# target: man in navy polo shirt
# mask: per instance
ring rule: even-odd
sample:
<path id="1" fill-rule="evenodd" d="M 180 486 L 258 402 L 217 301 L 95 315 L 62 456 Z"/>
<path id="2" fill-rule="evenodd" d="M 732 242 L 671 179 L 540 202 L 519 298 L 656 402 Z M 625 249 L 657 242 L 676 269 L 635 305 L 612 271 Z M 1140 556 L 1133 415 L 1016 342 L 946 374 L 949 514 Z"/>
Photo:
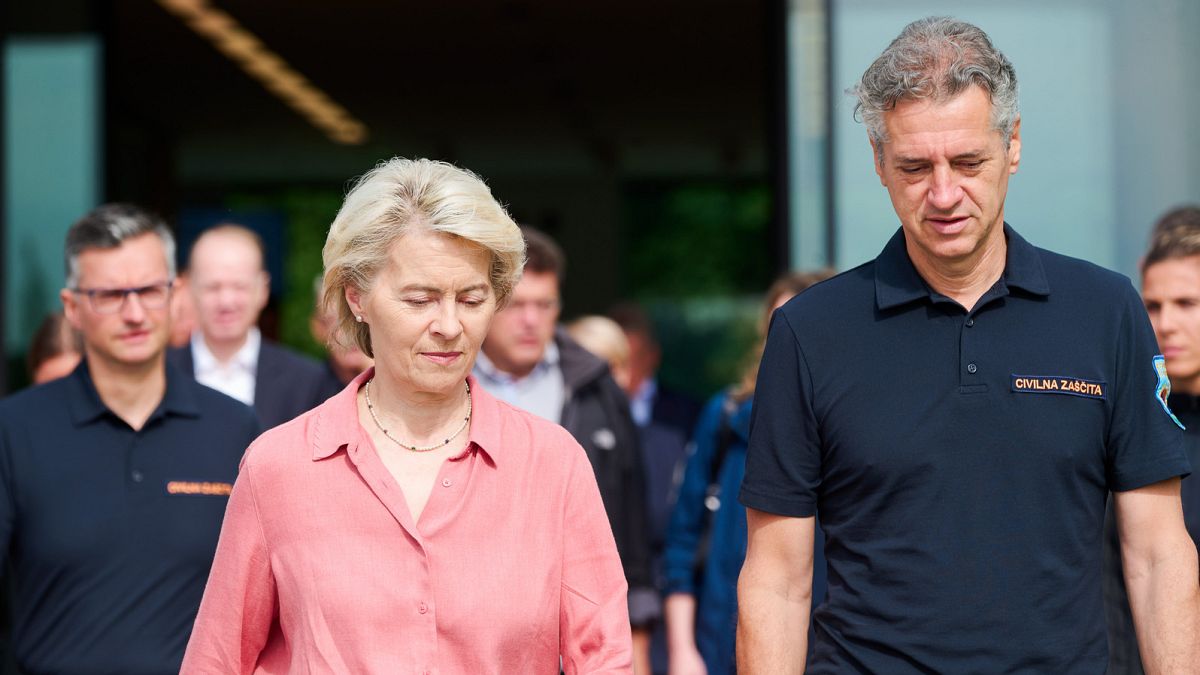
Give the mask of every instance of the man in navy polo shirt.
<path id="1" fill-rule="evenodd" d="M 1200 597 L 1196 549 L 1187 537 L 1180 504 L 1179 477 L 1190 471 L 1178 426 L 1166 405 L 1167 379 L 1144 308 L 1127 279 L 1087 263 L 1034 248 L 1003 221 L 1008 178 L 1019 165 L 1021 143 L 1014 68 L 978 27 L 935 17 L 911 23 L 868 69 L 854 91 L 874 152 L 875 168 L 902 225 L 877 259 L 807 290 L 775 314 L 762 362 L 741 499 L 748 508 L 749 542 L 739 585 L 739 673 L 792 673 L 805 669 L 815 511 L 820 511 L 828 569 L 827 599 L 812 615 L 815 633 L 809 673 L 1103 673 L 1107 660 L 1101 585 L 1101 546 L 1106 494 L 1114 490 L 1129 589 L 1143 655 L 1150 672 L 1192 673 L 1200 659 Z"/>
<path id="2" fill-rule="evenodd" d="M 13 573 L 13 646 L 17 665 L 27 673 L 177 673 L 209 572 L 227 499 L 242 453 L 258 431 L 252 410 L 164 365 L 170 298 L 175 244 L 165 224 L 133 206 L 104 205 L 87 214 L 68 231 L 66 242 L 67 288 L 60 292 L 67 320 L 84 335 L 85 359 L 71 375 L 0 401 L 0 550 Z"/>

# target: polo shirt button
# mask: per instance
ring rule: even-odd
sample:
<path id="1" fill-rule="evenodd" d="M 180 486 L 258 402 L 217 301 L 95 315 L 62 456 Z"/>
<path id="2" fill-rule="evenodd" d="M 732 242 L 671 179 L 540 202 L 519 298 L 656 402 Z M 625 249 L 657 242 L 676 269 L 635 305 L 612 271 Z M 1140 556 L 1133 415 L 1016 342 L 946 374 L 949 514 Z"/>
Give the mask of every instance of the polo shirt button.
<path id="1" fill-rule="evenodd" d="M 420 614 L 424 614 L 428 612 L 428 607 L 426 603 L 422 602 L 420 604 L 419 602 L 418 610 Z"/>
<path id="2" fill-rule="evenodd" d="M 144 477 L 143 473 L 137 470 L 133 470 L 131 473 L 131 479 L 135 482 L 139 482 L 139 483 L 143 481 Z"/>
<path id="3" fill-rule="evenodd" d="M 974 363 L 969 363 L 967 366 L 967 371 L 971 374 L 975 374 L 978 369 L 977 365 Z"/>
<path id="4" fill-rule="evenodd" d="M 972 327 L 975 323 L 973 319 L 970 318 L 966 320 L 965 325 L 968 327 Z"/>
<path id="5" fill-rule="evenodd" d="M 444 478 L 442 482 L 443 487 L 449 487 L 453 484 L 450 478 Z"/>

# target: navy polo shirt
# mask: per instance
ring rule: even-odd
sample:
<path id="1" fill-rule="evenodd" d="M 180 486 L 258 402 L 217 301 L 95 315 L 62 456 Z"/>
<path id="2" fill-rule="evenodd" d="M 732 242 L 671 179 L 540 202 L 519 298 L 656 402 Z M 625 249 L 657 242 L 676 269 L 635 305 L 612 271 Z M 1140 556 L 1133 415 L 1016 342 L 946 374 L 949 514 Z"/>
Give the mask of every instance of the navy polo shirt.
<path id="1" fill-rule="evenodd" d="M 795 298 L 774 315 L 758 380 L 741 502 L 754 509 L 799 518 L 820 512 L 828 569 L 827 599 L 813 614 L 815 638 L 808 672 L 1103 673 L 1107 662 L 1101 586 L 1102 527 L 1108 490 L 1125 491 L 1189 472 L 1180 431 L 1157 396 L 1156 342 L 1139 297 L 1126 278 L 1088 263 L 1034 248 L 1005 224 L 1008 247 L 1005 272 L 971 311 L 930 289 L 912 266 L 899 230 L 877 259 L 813 287 Z"/>
<path id="2" fill-rule="evenodd" d="M 105 407 L 92 383 L 85 360 L 70 376 L 0 400 L 0 542 L 13 574 L 13 642 L 16 661 L 25 673 L 177 673 L 205 586 L 230 489 L 236 477 L 241 456 L 259 431 L 251 408 L 195 382 L 168 365 L 165 397 L 140 431 L 135 431 Z"/>

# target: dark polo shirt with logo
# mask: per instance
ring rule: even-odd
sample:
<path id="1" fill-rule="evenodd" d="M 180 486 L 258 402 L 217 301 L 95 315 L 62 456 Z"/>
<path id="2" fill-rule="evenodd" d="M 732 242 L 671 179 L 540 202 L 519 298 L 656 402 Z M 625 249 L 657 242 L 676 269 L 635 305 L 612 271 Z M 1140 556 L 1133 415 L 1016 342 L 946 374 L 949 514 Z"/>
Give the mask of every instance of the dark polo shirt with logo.
<path id="1" fill-rule="evenodd" d="M 1101 583 L 1101 547 L 1106 495 L 1189 473 L 1180 431 L 1158 396 L 1157 345 L 1140 299 L 1126 278 L 1088 263 L 1035 248 L 1005 225 L 1008 249 L 1005 273 L 970 312 L 929 288 L 914 270 L 899 230 L 877 259 L 811 288 L 774 315 L 757 385 L 742 502 L 750 508 L 800 518 L 820 511 L 828 569 L 827 599 L 813 614 L 815 637 L 808 673 L 1103 673 L 1107 662 Z"/>
<path id="2" fill-rule="evenodd" d="M 102 404 L 84 363 L 69 376 L 0 400 L 0 545 L 12 576 L 13 646 L 17 663 L 25 673 L 177 673 L 212 561 L 227 500 L 242 454 L 259 430 L 249 407 L 206 387 L 168 366 L 165 397 L 140 431 L 134 431 Z"/>

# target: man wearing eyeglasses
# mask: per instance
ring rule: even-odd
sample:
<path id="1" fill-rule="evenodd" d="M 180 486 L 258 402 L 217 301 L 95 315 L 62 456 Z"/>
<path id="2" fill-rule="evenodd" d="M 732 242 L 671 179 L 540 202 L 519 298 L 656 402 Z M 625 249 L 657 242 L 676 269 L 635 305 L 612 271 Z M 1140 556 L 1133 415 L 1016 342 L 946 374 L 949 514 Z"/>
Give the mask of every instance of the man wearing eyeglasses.
<path id="1" fill-rule="evenodd" d="M 71 375 L 0 401 L 0 552 L 15 576 L 12 596 L 14 661 L 25 672 L 176 673 L 205 587 L 226 503 L 242 453 L 258 431 L 254 413 L 242 403 L 201 385 L 165 363 L 175 242 L 165 224 L 134 206 L 113 204 L 95 208 L 70 228 L 66 240 L 67 287 L 60 293 L 66 318 L 83 335 L 85 359 Z"/>

